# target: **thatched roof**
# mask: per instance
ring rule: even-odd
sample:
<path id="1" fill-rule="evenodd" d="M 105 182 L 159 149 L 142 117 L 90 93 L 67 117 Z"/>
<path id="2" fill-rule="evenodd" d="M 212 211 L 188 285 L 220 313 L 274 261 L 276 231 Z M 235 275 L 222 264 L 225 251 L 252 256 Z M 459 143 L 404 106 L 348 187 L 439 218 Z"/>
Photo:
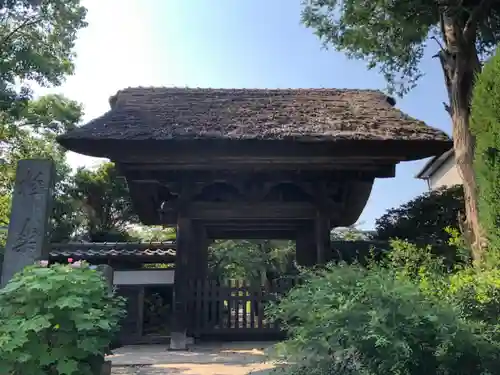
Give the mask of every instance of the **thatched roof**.
<path id="1" fill-rule="evenodd" d="M 85 125 L 62 136 L 57 140 L 68 149 L 83 149 L 77 145 L 82 142 L 88 143 L 99 140 L 115 141 L 146 140 L 213 140 L 217 139 L 234 140 L 281 140 L 305 142 L 335 142 L 347 140 L 374 140 L 447 142 L 450 138 L 446 134 L 406 115 L 394 107 L 395 101 L 378 91 L 368 90 L 328 89 L 203 89 L 178 88 L 128 88 L 120 91 L 110 99 L 111 110 Z"/>

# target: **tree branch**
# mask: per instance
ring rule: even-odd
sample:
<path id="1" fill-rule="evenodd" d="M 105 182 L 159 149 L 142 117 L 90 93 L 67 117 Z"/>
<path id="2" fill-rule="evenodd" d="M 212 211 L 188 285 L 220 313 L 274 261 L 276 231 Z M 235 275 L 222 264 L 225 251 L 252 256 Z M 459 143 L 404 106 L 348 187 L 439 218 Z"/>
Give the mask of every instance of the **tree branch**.
<path id="1" fill-rule="evenodd" d="M 493 0 L 482 0 L 478 6 L 474 9 L 469 17 L 463 30 L 463 36 L 466 43 L 469 44 L 475 42 L 477 29 L 478 24 L 480 20 L 489 10 L 493 4 Z"/>
<path id="2" fill-rule="evenodd" d="M 22 29 L 36 24 L 41 21 L 42 21 L 42 18 L 38 18 L 34 19 L 32 18 L 28 18 L 19 25 L 16 27 L 0 41 L 0 45 L 3 46 L 18 32 Z"/>
<path id="3" fill-rule="evenodd" d="M 441 43 L 437 38 L 436 36 L 432 36 L 431 39 L 435 41 L 438 45 L 440 49 L 440 50 L 444 50 L 445 49 Z M 438 57 L 439 57 L 439 53 L 435 55 L 434 54 L 433 58 Z"/>
<path id="4" fill-rule="evenodd" d="M 452 110 L 451 108 L 447 103 L 443 102 L 443 107 L 444 105 L 445 110 L 450 116 L 451 117 L 453 113 L 452 114 Z"/>

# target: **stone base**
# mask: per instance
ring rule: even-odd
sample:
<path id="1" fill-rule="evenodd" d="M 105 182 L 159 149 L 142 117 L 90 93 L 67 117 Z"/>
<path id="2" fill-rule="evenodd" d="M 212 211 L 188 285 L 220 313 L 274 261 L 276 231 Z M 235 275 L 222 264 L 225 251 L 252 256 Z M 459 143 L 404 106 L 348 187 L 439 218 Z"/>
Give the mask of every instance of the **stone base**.
<path id="1" fill-rule="evenodd" d="M 171 334 L 169 350 L 174 351 L 182 351 L 187 350 L 187 346 L 189 343 L 188 338 L 185 331 L 181 332 L 171 332 Z"/>

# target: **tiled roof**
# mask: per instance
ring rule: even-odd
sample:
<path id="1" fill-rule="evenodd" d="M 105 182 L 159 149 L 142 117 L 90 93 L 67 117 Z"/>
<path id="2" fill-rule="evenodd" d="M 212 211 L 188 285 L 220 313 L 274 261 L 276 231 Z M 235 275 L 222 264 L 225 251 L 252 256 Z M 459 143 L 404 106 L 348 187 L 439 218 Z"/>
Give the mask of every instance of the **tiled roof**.
<path id="1" fill-rule="evenodd" d="M 176 246 L 175 242 L 131 243 L 83 243 L 51 244 L 50 258 L 60 258 L 64 257 L 78 259 L 102 258 L 115 257 L 150 257 L 154 256 L 163 257 L 173 257 L 176 253 Z"/>

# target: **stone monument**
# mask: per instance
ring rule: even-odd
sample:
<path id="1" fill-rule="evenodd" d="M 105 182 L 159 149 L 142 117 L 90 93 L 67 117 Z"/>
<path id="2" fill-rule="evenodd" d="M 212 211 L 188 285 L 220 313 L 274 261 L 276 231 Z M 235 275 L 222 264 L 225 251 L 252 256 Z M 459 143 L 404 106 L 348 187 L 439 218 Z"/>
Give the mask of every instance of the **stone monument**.
<path id="1" fill-rule="evenodd" d="M 27 159 L 18 161 L 15 184 L 12 200 L 12 206 L 1 276 L 1 287 L 5 286 L 14 275 L 25 267 L 32 264 L 37 260 L 47 258 L 48 223 L 51 210 L 55 173 L 55 167 L 52 160 L 36 159 Z"/>

